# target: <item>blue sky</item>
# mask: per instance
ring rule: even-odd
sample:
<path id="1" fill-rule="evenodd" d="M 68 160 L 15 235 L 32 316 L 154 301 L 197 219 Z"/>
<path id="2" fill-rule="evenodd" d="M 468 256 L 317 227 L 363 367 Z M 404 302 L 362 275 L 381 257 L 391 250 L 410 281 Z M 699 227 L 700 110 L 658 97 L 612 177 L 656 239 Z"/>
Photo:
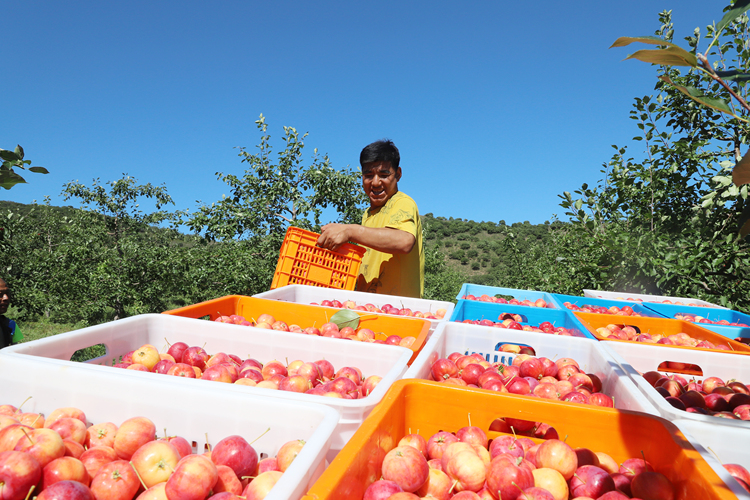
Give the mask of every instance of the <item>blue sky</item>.
<path id="1" fill-rule="evenodd" d="M 27 158 L 51 171 L 48 175 L 26 174 L 27 184 L 0 191 L 0 199 L 29 203 L 50 196 L 53 205 L 68 204 L 59 196 L 64 183 L 117 180 L 126 172 L 142 183 L 165 184 L 178 209 L 197 209 L 197 200 L 210 204 L 229 192 L 214 172 L 243 173 L 236 146 L 253 149 L 260 137 L 253 122 L 263 113 L 278 152 L 284 125 L 306 133 L 306 159 L 311 158 L 314 148 L 329 155 L 334 167 L 358 166 L 359 151 L 369 142 L 388 136 L 401 150 L 403 174 L 400 189 L 416 199 L 421 213 L 472 220 L 543 223 L 555 214 L 564 219 L 557 195 L 601 179 L 600 166 L 611 157 L 612 144 L 627 145 L 638 130 L 628 116 L 634 98 L 654 93 L 655 67 L 625 59 L 631 48 L 607 49 L 618 36 L 651 35 L 658 27 L 658 11 L 673 9 L 676 42 L 722 17 L 723 2 L 684 0 L 630 0 L 623 2 L 509 2 L 383 1 L 377 2 L 133 1 L 125 2 L 25 0 L 4 5 L 3 19 L 0 148 L 24 147 Z"/>

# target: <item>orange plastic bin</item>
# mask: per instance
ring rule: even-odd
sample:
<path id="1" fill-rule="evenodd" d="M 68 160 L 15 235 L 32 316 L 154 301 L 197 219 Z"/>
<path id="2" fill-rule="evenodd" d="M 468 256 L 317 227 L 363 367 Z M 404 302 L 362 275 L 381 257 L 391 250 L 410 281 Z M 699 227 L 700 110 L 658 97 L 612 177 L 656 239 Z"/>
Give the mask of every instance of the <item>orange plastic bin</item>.
<path id="1" fill-rule="evenodd" d="M 750 346 L 703 328 L 694 323 L 666 318 L 656 318 L 610 315 L 574 312 L 576 316 L 591 333 L 599 340 L 617 342 L 627 342 L 637 344 L 642 344 L 642 342 L 607 338 L 603 337 L 596 333 L 596 329 L 611 324 L 632 326 L 641 333 L 658 333 L 666 336 L 683 332 L 698 340 L 705 340 L 717 344 L 724 344 L 729 346 L 730 350 L 722 350 L 698 348 L 694 347 L 658 344 L 647 344 L 672 348 L 705 350 L 706 351 L 750 355 Z"/>
<path id="2" fill-rule="evenodd" d="M 348 243 L 343 245 L 335 251 L 327 250 L 316 245 L 319 234 L 294 227 L 289 227 L 279 253 L 279 258 L 270 289 L 273 289 L 291 284 L 298 284 L 349 290 L 354 290 L 357 280 L 359 268 L 366 248 Z"/>
<path id="3" fill-rule="evenodd" d="M 547 423 L 555 427 L 561 437 L 566 436 L 569 445 L 608 453 L 618 464 L 629 458 L 645 457 L 658 470 L 671 480 L 675 488 L 675 498 L 681 500 L 738 498 L 723 479 L 734 481 L 727 473 L 720 477 L 710 465 L 721 467 L 712 457 L 701 454 L 673 424 L 661 418 L 635 412 L 585 406 L 579 407 L 541 399 L 518 398 L 511 395 L 467 391 L 461 388 L 427 381 L 401 380 L 393 385 L 381 403 L 377 406 L 302 500 L 361 500 L 367 487 L 380 478 L 383 457 L 407 434 L 417 432 L 426 438 L 441 430 L 454 432 L 470 423 L 485 430 L 490 440 L 503 434 L 487 430 L 496 417 L 512 417 Z"/>
<path id="4" fill-rule="evenodd" d="M 296 324 L 303 328 L 311 326 L 319 327 L 330 320 L 340 309 L 285 302 L 238 295 L 231 295 L 168 311 L 162 313 L 192 318 L 202 318 L 214 320 L 220 316 L 240 315 L 250 321 L 262 314 L 269 314 L 289 325 Z M 417 318 L 408 318 L 399 316 L 381 315 L 358 311 L 354 311 L 360 316 L 360 326 L 373 330 L 376 334 L 376 339 L 384 340 L 387 336 L 396 335 L 403 337 L 411 336 L 416 339 L 412 345 L 407 347 L 414 353 L 409 363 L 413 361 L 421 350 L 429 334 L 431 325 L 430 321 Z M 352 342 L 344 339 L 340 342 Z"/>

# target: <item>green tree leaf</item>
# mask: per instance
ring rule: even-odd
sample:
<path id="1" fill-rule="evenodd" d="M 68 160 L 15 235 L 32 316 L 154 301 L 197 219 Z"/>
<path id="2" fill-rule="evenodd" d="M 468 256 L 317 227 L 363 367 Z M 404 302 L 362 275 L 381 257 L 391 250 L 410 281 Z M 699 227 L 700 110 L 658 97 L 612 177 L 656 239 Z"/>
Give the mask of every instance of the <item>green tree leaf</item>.
<path id="1" fill-rule="evenodd" d="M 735 0 L 730 10 L 728 10 L 716 27 L 716 33 L 721 33 L 727 25 L 739 17 L 750 8 L 750 0 Z"/>
<path id="2" fill-rule="evenodd" d="M 356 330 L 359 325 L 360 321 L 360 316 L 355 311 L 347 309 L 343 309 L 336 313 L 331 317 L 330 322 L 335 323 L 341 329 L 345 327 L 350 327 Z"/>
<path id="3" fill-rule="evenodd" d="M 29 167 L 29 171 L 36 173 L 48 174 L 49 173 L 47 169 L 39 166 Z"/>
<path id="4" fill-rule="evenodd" d="M 669 76 L 661 75 L 659 79 L 673 86 L 688 97 L 697 102 L 715 110 L 734 116 L 736 116 L 732 111 L 727 103 L 721 99 L 708 96 L 699 89 L 692 87 L 683 86 L 675 84 L 670 78 Z"/>
<path id="5" fill-rule="evenodd" d="M 27 182 L 23 178 L 23 177 L 16 173 L 11 170 L 0 170 L 0 186 L 7 190 L 11 189 L 15 185 Z"/>

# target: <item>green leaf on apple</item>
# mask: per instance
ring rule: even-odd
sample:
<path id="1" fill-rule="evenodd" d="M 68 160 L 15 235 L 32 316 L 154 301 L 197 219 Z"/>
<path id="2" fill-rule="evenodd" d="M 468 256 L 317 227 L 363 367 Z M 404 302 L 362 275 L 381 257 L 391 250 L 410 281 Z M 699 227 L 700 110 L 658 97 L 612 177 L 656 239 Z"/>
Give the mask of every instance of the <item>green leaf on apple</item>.
<path id="1" fill-rule="evenodd" d="M 335 323 L 341 329 L 345 327 L 350 327 L 356 330 L 359 325 L 360 321 L 360 316 L 356 312 L 352 310 L 345 309 L 338 312 L 331 317 L 330 322 Z"/>

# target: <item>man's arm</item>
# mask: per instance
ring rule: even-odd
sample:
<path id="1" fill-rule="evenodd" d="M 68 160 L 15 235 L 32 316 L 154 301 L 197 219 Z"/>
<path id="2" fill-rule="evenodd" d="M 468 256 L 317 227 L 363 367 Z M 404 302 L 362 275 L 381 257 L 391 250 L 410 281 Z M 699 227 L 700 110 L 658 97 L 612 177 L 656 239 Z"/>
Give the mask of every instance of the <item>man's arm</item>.
<path id="1" fill-rule="evenodd" d="M 322 227 L 321 235 L 317 241 L 318 245 L 324 248 L 335 250 L 348 241 L 352 241 L 381 252 L 393 254 L 405 254 L 411 251 L 416 242 L 416 238 L 409 232 L 393 228 L 371 228 L 359 225 L 331 223 Z"/>

